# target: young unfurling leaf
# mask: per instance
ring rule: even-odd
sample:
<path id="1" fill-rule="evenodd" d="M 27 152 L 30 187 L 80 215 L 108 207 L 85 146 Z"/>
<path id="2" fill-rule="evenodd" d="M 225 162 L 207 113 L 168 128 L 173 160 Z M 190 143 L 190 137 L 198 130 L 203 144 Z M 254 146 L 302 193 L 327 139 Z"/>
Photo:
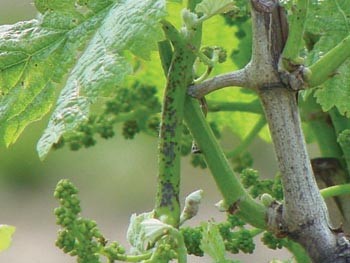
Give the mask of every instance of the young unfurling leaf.
<path id="1" fill-rule="evenodd" d="M 147 213 L 143 213 L 139 215 L 133 214 L 130 219 L 130 223 L 127 232 L 127 239 L 134 251 L 139 253 L 145 251 L 145 236 L 146 234 L 142 225 L 142 222 L 153 218 L 154 214 L 154 212 L 151 212 Z"/>
<path id="2" fill-rule="evenodd" d="M 202 235 L 201 246 L 200 244 L 201 249 L 213 259 L 215 263 L 231 263 L 234 261 L 228 260 L 225 257 L 225 246 L 224 241 L 220 233 L 218 226 L 213 223 L 203 223 L 202 226 L 203 230 Z"/>
<path id="3" fill-rule="evenodd" d="M 333 48 L 345 38 L 349 35 L 350 13 L 350 1 L 313 1 L 311 6 L 306 25 L 306 29 L 308 33 L 306 36 L 306 40 L 310 42 L 309 47 L 310 51 L 308 55 L 309 64 L 313 63 Z M 350 90 L 349 82 L 350 78 L 349 68 L 350 64 L 349 58 L 345 63 L 336 70 L 333 75 L 328 76 L 330 79 L 323 84 L 315 93 L 318 102 L 322 107 L 324 111 L 329 111 L 332 107 L 336 107 L 342 115 L 349 117 L 350 106 L 349 102 Z"/>

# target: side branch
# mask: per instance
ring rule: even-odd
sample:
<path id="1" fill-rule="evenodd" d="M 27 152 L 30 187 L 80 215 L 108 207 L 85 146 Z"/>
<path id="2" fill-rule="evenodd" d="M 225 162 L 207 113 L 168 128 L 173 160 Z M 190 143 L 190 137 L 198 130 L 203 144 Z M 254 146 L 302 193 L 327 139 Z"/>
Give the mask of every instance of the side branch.
<path id="1" fill-rule="evenodd" d="M 260 42 L 253 42 L 252 53 L 252 60 L 242 69 L 229 73 L 220 75 L 196 85 L 190 86 L 188 90 L 189 95 L 196 98 L 201 98 L 212 92 L 225 87 L 242 87 L 256 89 L 260 86 L 261 83 L 271 83 L 272 78 L 275 82 L 279 82 L 279 73 L 277 72 L 279 57 L 283 49 L 288 33 L 288 28 L 285 17 L 284 10 L 278 5 L 278 1 L 252 1 L 252 5 L 254 8 L 263 11 L 259 14 L 252 12 L 253 30 L 253 39 L 259 39 Z M 267 43 L 264 45 L 260 44 L 262 43 Z M 273 31 L 271 27 L 273 24 Z M 272 46 L 269 42 L 273 43 Z"/>
<path id="2" fill-rule="evenodd" d="M 350 58 L 350 35 L 342 40 L 339 44 L 329 51 L 316 62 L 312 65 L 309 68 L 311 72 L 311 76 L 308 78 L 306 80 L 309 87 L 313 87 L 317 86 L 321 84 L 330 78 L 336 71 L 339 66 L 344 63 L 346 59 Z"/>
<path id="3" fill-rule="evenodd" d="M 190 86 L 188 90 L 189 95 L 195 98 L 201 98 L 210 93 L 219 89 L 232 86 L 233 87 L 250 87 L 251 83 L 248 72 L 248 68 L 243 68 L 243 69 L 236 71 L 216 76 L 199 84 Z"/>

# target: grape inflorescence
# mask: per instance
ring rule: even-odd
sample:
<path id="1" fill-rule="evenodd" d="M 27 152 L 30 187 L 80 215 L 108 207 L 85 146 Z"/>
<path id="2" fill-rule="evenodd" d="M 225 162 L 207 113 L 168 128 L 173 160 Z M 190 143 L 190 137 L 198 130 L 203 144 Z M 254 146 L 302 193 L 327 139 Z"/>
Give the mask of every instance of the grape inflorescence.
<path id="1" fill-rule="evenodd" d="M 100 114 L 92 114 L 87 121 L 81 124 L 74 132 L 64 135 L 55 146 L 55 148 L 60 148 L 65 144 L 69 145 L 71 150 L 78 150 L 83 147 L 87 148 L 95 145 L 97 135 L 104 139 L 109 139 L 115 136 L 115 126 L 119 124 L 122 128 L 122 136 L 126 139 L 133 139 L 136 135 L 142 131 L 151 134 L 158 134 L 159 120 L 158 114 L 161 108 L 160 102 L 157 96 L 157 91 L 156 87 L 146 85 L 136 82 L 130 87 L 119 87 L 116 91 L 113 98 L 106 101 Z"/>
<path id="2" fill-rule="evenodd" d="M 251 231 L 245 228 L 245 223 L 238 216 L 229 214 L 226 222 L 217 223 L 218 228 L 221 236 L 224 242 L 226 251 L 236 254 L 240 252 L 247 253 L 253 253 L 255 246 L 253 239 L 254 236 Z M 203 256 L 204 252 L 202 251 L 201 246 L 202 233 L 204 230 L 202 226 L 196 227 L 185 227 L 181 228 L 181 232 L 184 238 L 188 253 L 198 256 Z"/>
<path id="3" fill-rule="evenodd" d="M 60 206 L 55 209 L 56 223 L 61 226 L 61 228 L 58 233 L 58 237 L 56 241 L 56 246 L 63 250 L 67 254 L 77 257 L 77 262 L 82 263 L 100 263 L 100 256 L 103 255 L 110 259 L 117 258 L 125 253 L 125 249 L 116 242 L 111 242 L 107 247 L 107 241 L 103 236 L 94 220 L 87 219 L 80 216 L 81 209 L 80 205 L 80 201 L 77 196 L 78 192 L 77 188 L 67 179 L 62 179 L 57 185 L 54 194 L 55 198 L 59 200 Z"/>

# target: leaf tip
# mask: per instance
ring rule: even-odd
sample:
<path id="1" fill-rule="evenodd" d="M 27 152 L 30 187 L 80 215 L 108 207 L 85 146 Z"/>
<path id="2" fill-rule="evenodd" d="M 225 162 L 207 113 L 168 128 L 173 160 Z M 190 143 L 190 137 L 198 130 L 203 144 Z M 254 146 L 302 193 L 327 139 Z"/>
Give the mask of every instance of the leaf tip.
<path id="1" fill-rule="evenodd" d="M 16 229 L 14 226 L 6 225 L 0 225 L 0 252 L 4 251 L 4 250 L 8 249 L 11 244 L 12 240 L 12 237 Z"/>

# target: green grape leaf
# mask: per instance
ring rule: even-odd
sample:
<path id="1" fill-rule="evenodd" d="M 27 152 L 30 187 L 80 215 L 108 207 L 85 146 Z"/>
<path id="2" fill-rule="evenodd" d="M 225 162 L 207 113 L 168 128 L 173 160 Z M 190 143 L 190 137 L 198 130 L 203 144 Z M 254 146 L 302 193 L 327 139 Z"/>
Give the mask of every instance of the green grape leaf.
<path id="1" fill-rule="evenodd" d="M 150 219 L 145 220 L 140 224 L 143 228 L 145 235 L 145 242 L 154 243 L 161 237 L 165 235 L 164 234 L 168 233 L 170 229 L 174 231 L 178 231 L 170 225 L 166 224 L 159 220 L 154 218 Z"/>
<path id="2" fill-rule="evenodd" d="M 111 88 L 115 87 L 122 84 L 126 76 L 132 73 L 132 66 L 129 60 L 134 56 L 146 59 L 150 59 L 150 52 L 157 49 L 156 42 L 162 38 L 162 34 L 158 23 L 166 14 L 164 0 L 148 0 L 144 1 L 128 0 L 112 5 L 108 10 L 93 34 L 71 72 L 65 85 L 59 97 L 54 111 L 49 121 L 48 126 L 44 132 L 38 143 L 37 148 L 40 158 L 44 158 L 47 154 L 54 143 L 56 143 L 64 133 L 72 131 L 82 122 L 87 119 L 89 111 L 89 106 L 100 96 L 108 94 Z M 127 53 L 129 50 L 132 54 Z"/>
<path id="3" fill-rule="evenodd" d="M 308 55 L 308 60 L 310 64 L 316 61 L 321 56 L 339 43 L 344 38 L 350 34 L 350 1 L 344 0 L 336 0 L 334 1 L 313 1 L 311 5 L 307 23 L 306 31 L 311 33 L 317 41 L 312 47 L 312 49 Z M 333 107 L 337 108 L 341 114 L 350 116 L 350 105 L 348 99 L 350 95 L 350 74 L 349 70 L 350 64 L 350 60 L 347 60 L 335 73 L 333 77 L 322 85 L 316 92 L 315 94 L 317 101 L 322 107 L 324 111 L 328 111 Z"/>
<path id="4" fill-rule="evenodd" d="M 54 101 L 57 83 L 62 82 L 64 76 L 73 65 L 75 59 L 91 35 L 98 27 L 111 5 L 112 0 L 104 0 L 95 5 L 90 1 L 85 1 L 84 6 L 80 5 L 82 1 L 64 0 L 48 1 L 36 0 L 35 4 L 41 15 L 36 19 L 17 23 L 13 25 L 6 25 L 0 26 L 0 124 L 0 144 L 10 145 L 14 143 L 25 127 L 32 122 L 41 119 L 49 110 Z"/>
<path id="5" fill-rule="evenodd" d="M 213 223 L 209 223 L 205 222 L 207 223 L 202 223 L 202 227 L 203 229 L 201 242 L 200 247 L 203 251 L 203 252 L 211 257 L 214 261 L 214 263 L 232 263 L 232 261 L 225 258 L 225 246 L 224 241 L 220 233 L 218 226 Z"/>
<path id="6" fill-rule="evenodd" d="M 236 135 L 241 139 L 244 139 L 251 131 L 255 125 L 260 119 L 261 115 L 253 113 L 248 112 L 232 111 L 227 112 L 209 113 L 208 118 L 209 121 L 215 121 L 221 129 L 227 127 Z M 235 87 L 236 88 L 231 88 L 223 89 L 219 91 L 213 93 L 207 96 L 208 100 L 213 98 L 213 101 L 226 101 L 233 102 L 255 103 L 257 102 L 257 98 L 256 94 L 247 92 L 243 89 Z M 270 142 L 271 140 L 269 132 L 267 125 L 266 124 L 259 134 L 260 137 L 266 141 Z"/>
<path id="7" fill-rule="evenodd" d="M 341 146 L 344 153 L 344 157 L 346 158 L 347 163 L 349 163 L 350 161 L 348 158 L 349 158 L 350 148 L 350 129 L 345 129 L 339 134 L 338 138 L 338 142 Z"/>
<path id="8" fill-rule="evenodd" d="M 252 20 L 248 19 L 247 20 L 237 25 L 237 31 L 235 34 L 238 39 L 239 39 L 239 43 L 237 48 L 232 51 L 231 57 L 233 61 L 238 68 L 242 68 L 247 65 L 251 58 L 252 46 L 251 22 L 251 21 Z"/>
<path id="9" fill-rule="evenodd" d="M 134 252 L 138 253 L 143 252 L 147 249 L 145 249 L 146 234 L 145 229 L 142 223 L 153 218 L 154 218 L 154 213 L 153 211 L 148 213 L 143 213 L 139 215 L 133 214 L 130 219 L 130 223 L 127 232 L 127 239 L 131 246 L 134 251 Z"/>
<path id="10" fill-rule="evenodd" d="M 4 225 L 0 225 L 0 252 L 7 249 L 11 244 L 12 239 L 12 235 L 14 234 L 16 228 L 14 226 Z"/>
<path id="11" fill-rule="evenodd" d="M 234 1 L 230 0 L 204 0 L 196 6 L 195 11 L 199 13 L 203 13 L 206 17 L 210 17 L 217 14 L 225 13 L 234 9 L 235 8 Z"/>

